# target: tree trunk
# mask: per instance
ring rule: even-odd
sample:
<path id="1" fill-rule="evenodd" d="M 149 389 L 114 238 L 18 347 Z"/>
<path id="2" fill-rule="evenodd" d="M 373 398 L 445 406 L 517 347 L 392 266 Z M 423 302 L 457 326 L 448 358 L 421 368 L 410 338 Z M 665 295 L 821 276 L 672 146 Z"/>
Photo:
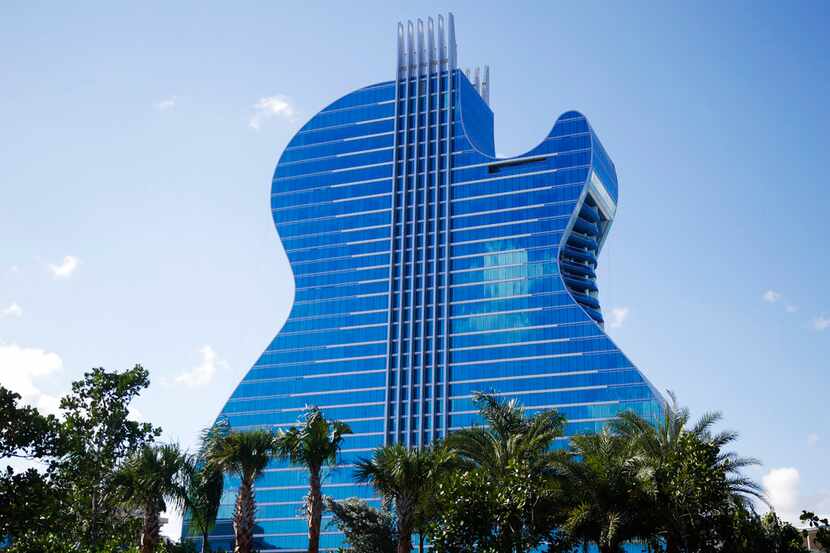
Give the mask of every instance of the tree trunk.
<path id="1" fill-rule="evenodd" d="M 234 553 L 251 553 L 252 549 L 255 503 L 252 475 L 244 475 L 241 481 L 236 501 L 234 518 L 233 522 L 235 542 L 234 547 Z"/>
<path id="2" fill-rule="evenodd" d="M 412 514 L 406 503 L 401 501 L 397 502 L 398 512 L 398 522 L 399 540 L 397 549 L 397 553 L 411 553 L 412 549 L 412 539 L 413 529 Z"/>
<path id="3" fill-rule="evenodd" d="M 317 466 L 309 466 L 310 474 L 310 486 L 308 502 L 308 553 L 318 553 L 319 549 L 323 504 L 321 486 L 321 467 Z"/>
<path id="4" fill-rule="evenodd" d="M 201 553 L 210 553 L 209 540 L 208 535 L 209 537 L 209 532 L 205 531 L 204 531 L 202 536 L 203 540 L 201 546 Z"/>
<path id="5" fill-rule="evenodd" d="M 98 509 L 97 496 L 97 488 L 93 486 L 91 497 L 91 508 L 89 532 L 89 540 L 93 548 L 97 548 L 97 513 Z"/>
<path id="6" fill-rule="evenodd" d="M 159 514 L 152 501 L 147 503 L 144 508 L 143 524 L 140 548 L 140 553 L 152 553 L 159 542 L 160 526 L 160 521 Z"/>
<path id="7" fill-rule="evenodd" d="M 666 553 L 679 553 L 679 546 L 677 540 L 672 532 L 669 532 L 666 537 Z"/>
<path id="8" fill-rule="evenodd" d="M 410 527 L 408 528 L 401 528 L 400 530 L 398 547 L 397 548 L 397 553 L 411 553 L 412 549 L 412 528 Z"/>
<path id="9" fill-rule="evenodd" d="M 423 528 L 419 533 L 419 539 L 418 552 L 420 553 L 424 553 L 424 549 L 425 539 L 423 532 Z"/>

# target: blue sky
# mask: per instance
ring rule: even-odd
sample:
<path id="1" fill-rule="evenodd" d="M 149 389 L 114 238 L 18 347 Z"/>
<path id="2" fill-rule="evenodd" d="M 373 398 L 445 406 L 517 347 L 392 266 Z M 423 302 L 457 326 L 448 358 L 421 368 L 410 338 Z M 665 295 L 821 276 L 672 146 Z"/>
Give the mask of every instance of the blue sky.
<path id="1" fill-rule="evenodd" d="M 561 112 L 574 108 L 586 113 L 618 167 L 621 207 L 603 255 L 599 282 L 612 336 L 659 389 L 674 389 L 693 412 L 722 409 L 727 427 L 741 432 L 738 450 L 765 463 L 751 474 L 766 484 L 779 511 L 790 518 L 806 507 L 830 514 L 828 387 L 830 371 L 830 251 L 826 244 L 830 190 L 826 181 L 830 85 L 830 3 L 804 1 L 795 3 L 516 3 L 495 2 L 257 3 L 141 4 L 3 2 L 0 14 L 0 381 L 47 410 L 92 365 L 123 369 L 139 361 L 151 371 L 152 387 L 136 404 L 137 415 L 164 426 L 166 438 L 191 444 L 286 319 L 293 296 L 292 276 L 269 213 L 270 178 L 280 152 L 297 128 L 324 105 L 357 87 L 393 78 L 395 59 L 394 31 L 397 20 L 455 12 L 461 66 L 490 64 L 498 152 L 510 156 L 537 144 Z"/>

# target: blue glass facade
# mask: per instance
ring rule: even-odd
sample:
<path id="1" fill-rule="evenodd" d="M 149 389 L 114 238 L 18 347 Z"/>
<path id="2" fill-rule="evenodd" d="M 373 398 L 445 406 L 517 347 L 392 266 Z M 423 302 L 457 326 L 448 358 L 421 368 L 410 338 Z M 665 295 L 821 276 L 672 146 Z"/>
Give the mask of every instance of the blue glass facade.
<path id="1" fill-rule="evenodd" d="M 356 496 L 377 501 L 371 488 L 353 483 L 350 466 L 382 444 L 399 441 L 416 448 L 478 421 L 471 394 L 480 390 L 517 398 L 530 409 L 556 408 L 568 418 L 567 434 L 595 431 L 624 409 L 652 418 L 660 411 L 660 398 L 641 374 L 605 334 L 595 275 L 597 258 L 614 217 L 618 195 L 615 167 L 584 115 L 572 110 L 559 116 L 545 140 L 525 154 L 509 159 L 495 158 L 488 74 L 471 78 L 456 68 L 453 18 L 399 26 L 397 79 L 353 91 L 319 112 L 292 139 L 280 159 L 273 178 L 271 209 L 295 277 L 296 298 L 285 326 L 240 383 L 220 413 L 237 429 L 286 427 L 295 423 L 306 406 L 319 405 L 329 417 L 347 421 L 355 433 L 346 439 L 341 462 L 324 481 L 324 493 L 338 500 Z M 300 510 L 308 486 L 304 470 L 274 461 L 256 486 L 258 547 L 263 551 L 305 551 L 307 526 Z M 229 548 L 236 482 L 229 478 L 212 545 Z M 320 548 L 335 549 L 342 536 L 325 527 Z"/>

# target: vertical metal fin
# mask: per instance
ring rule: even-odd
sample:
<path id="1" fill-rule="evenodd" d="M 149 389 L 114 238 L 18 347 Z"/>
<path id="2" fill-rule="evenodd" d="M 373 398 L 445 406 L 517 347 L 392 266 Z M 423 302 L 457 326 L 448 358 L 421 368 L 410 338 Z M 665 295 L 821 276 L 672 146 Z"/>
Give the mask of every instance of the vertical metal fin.
<path id="1" fill-rule="evenodd" d="M 490 70 L 489 65 L 485 65 L 483 77 L 481 85 L 481 95 L 484 101 L 490 106 Z"/>
<path id="2" fill-rule="evenodd" d="M 443 15 L 438 15 L 438 59 L 439 63 L 438 72 L 440 73 L 447 69 L 447 52 L 445 36 L 445 28 Z"/>
<path id="3" fill-rule="evenodd" d="M 450 284 L 450 242 L 452 210 L 450 199 L 450 190 L 452 182 L 453 117 L 455 98 L 455 71 L 457 67 L 457 53 L 453 13 L 448 13 L 448 57 L 447 70 L 446 105 L 444 117 L 444 123 L 446 131 L 444 135 L 444 151 L 445 161 L 443 171 L 443 216 L 444 230 L 443 234 L 444 248 L 444 261 L 442 269 L 441 290 L 440 296 L 443 306 L 441 317 L 442 335 L 442 348 L 440 377 L 442 381 L 441 408 L 441 414 L 442 428 L 441 437 L 446 438 L 449 432 L 450 425 L 449 410 L 449 382 L 451 375 L 449 364 L 450 330 L 449 320 Z M 435 382 L 433 389 L 437 389 L 439 383 Z"/>
<path id="4" fill-rule="evenodd" d="M 481 95 L 480 67 L 476 66 L 474 71 L 474 75 L 472 83 L 477 92 Z"/>
<path id="5" fill-rule="evenodd" d="M 437 437 L 447 435 L 449 424 L 448 380 L 449 376 L 449 244 L 451 207 L 449 191 L 451 184 L 453 117 L 456 89 L 457 50 L 453 15 L 438 15 L 437 22 L 431 17 L 399 23 L 397 29 L 397 46 L 395 144 L 392 192 L 393 211 L 391 228 L 388 315 L 387 371 L 384 443 L 402 443 L 408 447 L 423 447 Z M 476 90 L 482 93 L 480 72 L 476 69 Z"/>
<path id="6" fill-rule="evenodd" d="M 406 77 L 411 78 L 417 74 L 417 63 L 415 55 L 414 24 L 410 21 L 408 21 L 407 26 L 407 65 L 408 69 Z"/>
<path id="7" fill-rule="evenodd" d="M 427 73 L 431 75 L 435 72 L 436 58 L 434 23 L 432 17 L 429 17 L 427 21 L 427 57 L 428 69 Z"/>
<path id="8" fill-rule="evenodd" d="M 395 278 L 395 265 L 403 261 L 403 247 L 399 250 L 395 247 L 399 239 L 403 245 L 403 232 L 399 237 L 397 232 L 399 216 L 397 202 L 399 186 L 401 179 L 399 172 L 400 150 L 400 130 L 407 120 L 408 97 L 405 91 L 402 95 L 402 81 L 407 83 L 408 65 L 405 46 L 405 32 L 403 23 L 398 23 L 397 31 L 398 65 L 396 73 L 394 142 L 395 160 L 392 178 L 392 223 L 390 227 L 390 253 L 387 337 L 386 384 L 384 412 L 384 445 L 397 442 L 400 428 L 400 330 L 396 338 L 393 328 L 397 319 L 399 329 L 402 325 L 399 315 L 402 311 L 399 288 Z M 396 423 L 392 425 L 392 413 L 394 409 Z M 408 83 L 404 89 L 408 91 Z M 397 379 L 397 385 L 392 385 Z M 403 98 L 404 102 L 399 101 Z"/>
<path id="9" fill-rule="evenodd" d="M 422 20 L 418 18 L 417 23 L 417 61 L 418 71 L 417 75 L 420 76 L 425 74 L 426 59 L 424 41 L 425 43 L 424 30 L 424 25 Z"/>
<path id="10" fill-rule="evenodd" d="M 406 63 L 404 44 L 404 28 L 403 24 L 399 22 L 397 28 L 397 53 L 398 51 L 397 60 L 397 71 L 396 76 L 398 80 L 404 75 Z"/>
<path id="11" fill-rule="evenodd" d="M 448 13 L 448 70 L 451 71 L 457 68 L 457 49 L 455 32 L 454 17 L 452 13 Z"/>

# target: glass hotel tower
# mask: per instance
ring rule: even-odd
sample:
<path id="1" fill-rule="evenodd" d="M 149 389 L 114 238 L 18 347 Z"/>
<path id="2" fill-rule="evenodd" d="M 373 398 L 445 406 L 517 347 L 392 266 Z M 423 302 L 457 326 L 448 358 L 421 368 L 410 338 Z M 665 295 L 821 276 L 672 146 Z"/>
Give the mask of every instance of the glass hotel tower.
<path id="1" fill-rule="evenodd" d="M 273 178 L 271 209 L 295 277 L 296 299 L 286 324 L 235 390 L 221 412 L 234 429 L 283 428 L 295 423 L 306 406 L 319 405 L 329 417 L 347 421 L 355 433 L 345 440 L 341 462 L 324 481 L 324 493 L 336 499 L 359 497 L 377 503 L 372 488 L 354 483 L 350 468 L 357 458 L 370 456 L 374 448 L 395 441 L 417 448 L 479 420 L 471 396 L 476 391 L 489 391 L 505 398 L 517 398 L 530 410 L 554 407 L 567 417 L 567 435 L 595 431 L 624 409 L 652 418 L 660 411 L 661 399 L 644 377 L 605 334 L 596 281 L 597 259 L 616 212 L 618 185 L 614 165 L 584 115 L 574 111 L 562 113 L 545 139 L 527 153 L 508 159 L 495 158 L 489 70 L 466 74 L 457 68 L 453 15 L 398 25 L 396 79 L 353 91 L 324 108 L 298 131 L 281 156 Z M 300 509 L 307 491 L 307 472 L 274 460 L 257 484 L 256 542 L 260 551 L 306 551 L 306 523 Z M 232 512 L 237 482 L 229 477 L 211 546 L 230 548 Z M 321 549 L 334 550 L 343 539 L 324 519 Z"/>

